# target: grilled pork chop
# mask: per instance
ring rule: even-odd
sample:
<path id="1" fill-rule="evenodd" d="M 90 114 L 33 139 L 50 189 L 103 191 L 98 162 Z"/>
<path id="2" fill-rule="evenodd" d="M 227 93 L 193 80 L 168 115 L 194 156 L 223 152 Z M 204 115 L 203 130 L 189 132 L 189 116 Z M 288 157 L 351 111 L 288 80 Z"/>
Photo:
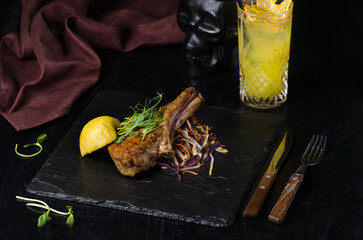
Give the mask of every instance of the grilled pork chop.
<path id="1" fill-rule="evenodd" d="M 204 103 L 204 99 L 198 91 L 192 87 L 189 87 L 184 90 L 175 100 L 161 107 L 159 111 L 163 112 L 163 115 L 166 119 L 163 125 L 154 131 L 146 135 L 143 141 L 142 138 L 142 129 L 138 130 L 136 134 L 128 137 L 119 144 L 114 143 L 108 146 L 108 151 L 112 158 L 118 170 L 124 175 L 129 176 L 133 176 L 139 173 L 146 171 L 151 167 L 155 166 L 157 159 L 162 157 L 171 158 L 173 157 L 175 153 L 173 149 L 173 140 L 176 130 Z"/>

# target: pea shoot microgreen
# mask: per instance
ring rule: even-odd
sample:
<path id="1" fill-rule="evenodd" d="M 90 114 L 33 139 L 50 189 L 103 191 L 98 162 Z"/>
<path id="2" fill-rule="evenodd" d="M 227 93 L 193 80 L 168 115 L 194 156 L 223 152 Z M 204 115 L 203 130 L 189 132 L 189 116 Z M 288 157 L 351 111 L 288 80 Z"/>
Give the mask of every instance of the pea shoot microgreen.
<path id="1" fill-rule="evenodd" d="M 43 149 L 42 145 L 40 144 L 43 142 L 47 139 L 47 134 L 43 133 L 37 138 L 37 142 L 24 145 L 23 147 L 25 148 L 32 147 L 38 147 L 39 149 L 38 151 L 32 154 L 26 155 L 28 154 L 23 154 L 18 152 L 17 147 L 18 149 L 18 144 L 15 145 L 15 153 L 19 156 L 25 158 L 30 158 L 35 156 L 41 153 Z"/>
<path id="2" fill-rule="evenodd" d="M 32 207 L 36 207 L 46 209 L 47 211 L 42 214 L 38 219 L 38 223 L 37 224 L 38 228 L 41 228 L 45 226 L 47 222 L 51 221 L 50 212 L 53 212 L 60 215 L 67 216 L 66 224 L 71 228 L 72 228 L 75 222 L 74 216 L 73 213 L 72 206 L 66 206 L 69 212 L 65 212 L 59 211 L 49 207 L 49 205 L 45 202 L 41 200 L 37 199 L 27 198 L 19 196 L 15 197 L 20 200 L 21 200 L 29 202 L 25 205 Z"/>
<path id="3" fill-rule="evenodd" d="M 43 214 L 40 217 L 39 215 L 38 221 L 38 225 L 37 223 L 38 228 L 41 228 L 45 226 L 47 222 L 51 220 L 51 217 L 49 216 L 50 210 L 49 208 L 48 211 Z"/>
<path id="4" fill-rule="evenodd" d="M 165 119 L 166 118 L 162 116 L 163 112 L 157 111 L 157 106 L 160 102 L 162 98 L 162 94 L 158 93 L 156 94 L 158 95 L 151 99 L 146 99 L 144 105 L 138 103 L 133 107 L 131 107 L 134 112 L 131 116 L 125 118 L 125 120 L 121 123 L 121 127 L 117 129 L 119 138 L 114 142 L 117 144 L 121 143 L 126 137 L 134 135 L 138 130 L 142 128 L 142 141 L 148 133 L 152 132 L 158 128 L 164 123 Z"/>
<path id="5" fill-rule="evenodd" d="M 75 220 L 74 219 L 73 213 L 72 206 L 66 206 L 66 207 L 68 210 L 68 214 L 69 214 L 67 218 L 66 223 L 69 227 L 70 228 L 72 228 L 74 224 Z"/>

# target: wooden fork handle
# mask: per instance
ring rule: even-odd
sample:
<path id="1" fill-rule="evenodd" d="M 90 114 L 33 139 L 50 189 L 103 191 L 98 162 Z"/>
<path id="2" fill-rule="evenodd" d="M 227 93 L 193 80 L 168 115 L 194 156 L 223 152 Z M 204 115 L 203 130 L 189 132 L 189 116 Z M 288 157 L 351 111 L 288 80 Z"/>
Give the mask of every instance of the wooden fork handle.
<path id="1" fill-rule="evenodd" d="M 303 175 L 302 174 L 294 173 L 290 178 L 287 184 L 281 194 L 274 207 L 271 211 L 268 218 L 271 221 L 278 224 L 281 224 L 297 191 L 300 186 L 303 179 Z"/>
<path id="2" fill-rule="evenodd" d="M 255 191 L 250 200 L 243 213 L 243 217 L 246 218 L 256 218 L 259 214 L 263 204 L 276 177 L 276 172 L 268 171 L 266 171 L 260 181 Z"/>

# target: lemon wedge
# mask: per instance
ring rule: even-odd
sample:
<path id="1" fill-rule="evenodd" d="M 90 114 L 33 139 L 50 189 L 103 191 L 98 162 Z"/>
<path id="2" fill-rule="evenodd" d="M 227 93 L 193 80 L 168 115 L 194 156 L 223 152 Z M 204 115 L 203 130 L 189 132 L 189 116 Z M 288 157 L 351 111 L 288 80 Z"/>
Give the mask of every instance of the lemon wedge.
<path id="1" fill-rule="evenodd" d="M 79 140 L 79 144 L 80 150 L 82 157 L 99 149 L 111 143 L 117 139 L 117 132 L 116 130 L 121 124 L 119 120 L 115 118 L 108 116 L 101 116 L 93 119 L 88 122 L 83 128 L 81 132 Z"/>

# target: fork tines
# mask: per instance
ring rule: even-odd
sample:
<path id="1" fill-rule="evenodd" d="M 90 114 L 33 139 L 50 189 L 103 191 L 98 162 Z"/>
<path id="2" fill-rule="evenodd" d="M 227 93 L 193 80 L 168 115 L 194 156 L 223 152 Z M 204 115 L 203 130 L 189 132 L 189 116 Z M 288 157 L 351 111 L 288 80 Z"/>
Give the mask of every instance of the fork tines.
<path id="1" fill-rule="evenodd" d="M 327 137 L 325 136 L 316 135 L 314 134 L 311 139 L 302 157 L 302 159 L 310 160 L 319 162 L 324 152 L 326 145 Z"/>

